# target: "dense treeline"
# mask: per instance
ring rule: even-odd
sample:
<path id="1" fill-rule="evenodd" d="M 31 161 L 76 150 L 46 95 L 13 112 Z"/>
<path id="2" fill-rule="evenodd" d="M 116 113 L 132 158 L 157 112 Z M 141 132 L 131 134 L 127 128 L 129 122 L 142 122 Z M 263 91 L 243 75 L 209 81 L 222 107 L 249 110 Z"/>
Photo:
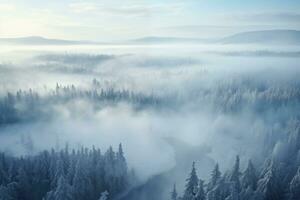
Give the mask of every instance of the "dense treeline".
<path id="1" fill-rule="evenodd" d="M 84 148 L 69 151 L 68 145 L 65 149 L 58 151 L 53 150 L 49 151 L 44 151 L 38 154 L 24 157 L 15 157 L 9 156 L 4 153 L 0 153 L 0 199 L 3 200 L 68 200 L 95 200 L 115 197 L 126 191 L 135 182 L 134 173 L 128 171 L 126 160 L 120 143 L 118 152 L 114 152 L 111 146 L 104 154 L 100 150 L 93 147 L 92 149 Z"/>
<path id="2" fill-rule="evenodd" d="M 83 54 L 73 54 L 67 53 L 65 54 L 45 54 L 39 55 L 35 57 L 35 65 L 32 67 L 38 69 L 42 71 L 50 72 L 71 73 L 86 74 L 91 73 L 95 73 L 95 69 L 97 69 L 97 65 L 101 65 L 100 64 L 113 59 L 117 57 L 113 55 Z"/>
<path id="3" fill-rule="evenodd" d="M 96 111 L 107 105 L 113 105 L 121 102 L 125 102 L 131 104 L 137 109 L 144 107 L 158 105 L 160 101 L 160 99 L 152 95 L 145 95 L 141 93 L 135 93 L 128 90 L 117 90 L 113 88 L 109 88 L 105 89 L 101 87 L 98 81 L 94 79 L 91 89 L 77 89 L 74 85 L 62 86 L 57 84 L 55 90 L 50 90 L 44 95 L 34 92 L 31 88 L 27 91 L 19 90 L 14 94 L 9 92 L 4 96 L 0 98 L 0 124 L 7 124 L 45 119 L 48 119 L 56 115 L 54 107 L 57 105 L 62 105 L 72 101 L 81 100 L 87 101 L 91 105 L 92 105 Z"/>
<path id="4" fill-rule="evenodd" d="M 211 173 L 211 177 L 206 184 L 203 180 L 199 179 L 196 172 L 195 163 L 193 163 L 192 170 L 187 180 L 186 186 L 182 197 L 178 197 L 175 185 L 171 194 L 171 200 L 296 200 L 300 199 L 300 120 L 293 120 L 289 122 L 285 138 L 271 145 L 269 155 L 261 166 L 258 164 L 250 160 L 245 170 L 241 173 L 239 156 L 236 157 L 236 161 L 231 170 L 228 171 L 222 175 L 222 174 L 217 163 Z"/>
<path id="5" fill-rule="evenodd" d="M 169 92 L 163 95 L 154 94 L 147 94 L 140 92 L 134 92 L 127 89 L 119 90 L 112 87 L 102 87 L 99 81 L 93 80 L 91 88 L 81 89 L 71 85 L 64 86 L 58 85 L 54 90 L 48 90 L 43 95 L 30 89 L 27 91 L 19 90 L 14 94 L 10 92 L 0 98 L 0 124 L 7 124 L 33 120 L 48 119 L 55 115 L 55 106 L 78 100 L 82 100 L 86 101 L 93 106 L 95 111 L 99 110 L 107 105 L 114 105 L 124 102 L 130 104 L 136 109 L 151 108 L 178 110 L 186 108 L 185 106 L 191 107 L 195 110 L 204 110 L 209 109 L 215 113 L 239 113 L 246 110 L 249 114 L 259 114 L 263 118 L 265 114 L 277 112 L 283 113 L 280 115 L 274 115 L 274 117 L 298 117 L 299 114 L 295 111 L 300 109 L 300 85 L 296 82 L 289 82 L 284 84 L 264 83 L 252 79 L 246 80 L 235 79 L 217 83 L 213 86 L 208 88 L 203 87 L 187 89 L 186 94 L 179 94 L 175 92 Z"/>

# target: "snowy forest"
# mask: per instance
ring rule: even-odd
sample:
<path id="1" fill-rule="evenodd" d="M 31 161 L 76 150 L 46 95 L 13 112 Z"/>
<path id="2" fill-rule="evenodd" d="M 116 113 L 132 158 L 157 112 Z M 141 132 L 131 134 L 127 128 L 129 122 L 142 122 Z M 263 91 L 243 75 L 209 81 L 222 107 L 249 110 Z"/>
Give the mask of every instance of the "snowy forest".
<path id="1" fill-rule="evenodd" d="M 0 66 L 0 132 L 1 142 L 0 171 L 0 200 L 7 200 L 94 200 L 168 200 L 297 200 L 300 196 L 300 90 L 298 57 L 283 57 L 222 55 L 183 53 L 180 57 L 155 53 L 148 55 L 128 54 L 132 49 L 122 50 L 121 54 L 112 49 L 110 54 L 26 52 L 18 62 L 3 62 Z M 248 68 L 240 69 L 240 63 L 247 63 Z M 119 146 L 115 152 L 111 146 Z M 219 60 L 215 61 L 215 55 Z"/>
<path id="2" fill-rule="evenodd" d="M 300 200 L 300 0 L 255 0 L 251 1 L 225 0 L 106 0 L 0 0 L 0 200 Z"/>
<path id="3" fill-rule="evenodd" d="M 285 199 L 290 200 L 298 200 L 300 195 L 299 187 L 300 181 L 299 152 L 287 159 L 278 161 L 272 158 L 268 158 L 263 165 L 256 168 L 250 159 L 247 166 L 242 172 L 240 168 L 239 156 L 237 156 L 233 167 L 223 174 L 220 172 L 218 162 L 211 172 L 210 179 L 206 182 L 198 177 L 195 167 L 195 163 L 193 163 L 191 172 L 186 180 L 185 190 L 181 198 L 176 191 L 176 185 L 174 184 L 173 189 L 170 195 L 170 200 L 219 200 L 223 199 L 228 200 L 276 200 L 281 200 Z M 286 143 L 287 146 L 290 143 Z M 290 145 L 296 145 L 294 143 Z"/>
<path id="4" fill-rule="evenodd" d="M 133 0 L 87 1 L 71 0 L 47 1 L 25 0 L 0 0 L 0 200 L 300 200 L 300 29 L 300 1 L 243 1 L 229 0 L 225 2 L 188 0 L 151 0 L 145 1 Z"/>
<path id="5" fill-rule="evenodd" d="M 75 149 L 69 150 L 68 146 L 59 151 L 52 150 L 50 151 L 45 150 L 34 156 L 14 157 L 1 153 L 1 162 L 0 169 L 1 173 L 0 200 L 32 200 L 36 199 L 51 200 L 82 200 L 87 199 L 104 200 L 110 198 L 114 198 L 127 190 L 133 185 L 135 180 L 133 171 L 128 171 L 126 160 L 122 149 L 122 145 L 120 144 L 117 152 L 114 152 L 111 146 L 106 152 L 102 152 L 94 147 L 90 149 L 82 147 L 76 150 Z"/>

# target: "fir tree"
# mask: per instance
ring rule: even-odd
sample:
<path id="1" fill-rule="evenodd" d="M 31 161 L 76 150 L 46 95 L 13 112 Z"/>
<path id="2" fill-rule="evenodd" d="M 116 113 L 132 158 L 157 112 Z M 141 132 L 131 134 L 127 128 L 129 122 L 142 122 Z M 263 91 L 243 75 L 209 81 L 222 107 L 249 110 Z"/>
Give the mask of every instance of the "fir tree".
<path id="1" fill-rule="evenodd" d="M 296 174 L 295 175 L 291 181 L 289 186 L 290 196 L 290 200 L 298 200 L 300 197 L 300 167 L 299 167 Z"/>
<path id="2" fill-rule="evenodd" d="M 71 158 L 67 172 L 67 179 L 70 185 L 71 184 L 72 186 L 73 182 L 73 181 L 76 169 L 76 157 L 75 152 L 73 149 L 71 156 Z"/>
<path id="3" fill-rule="evenodd" d="M 173 187 L 173 189 L 171 193 L 171 200 L 177 200 L 177 196 L 178 196 L 176 188 L 176 184 L 174 184 Z"/>
<path id="4" fill-rule="evenodd" d="M 30 195 L 31 185 L 29 177 L 26 172 L 23 168 L 20 168 L 18 172 L 18 176 L 17 177 L 18 181 L 18 185 L 20 189 L 19 194 L 19 196 L 23 197 L 25 200 L 29 200 L 31 199 Z"/>
<path id="5" fill-rule="evenodd" d="M 196 195 L 199 179 L 198 178 L 195 167 L 195 162 L 193 162 L 192 167 L 192 169 L 189 176 L 186 180 L 187 182 L 186 184 L 184 193 L 183 198 L 185 200 L 193 200 L 195 195 Z"/>
<path id="6" fill-rule="evenodd" d="M 224 178 L 220 178 L 216 184 L 212 189 L 207 192 L 207 200 L 224 200 L 228 195 L 228 190 L 226 186 L 226 184 Z"/>
<path id="7" fill-rule="evenodd" d="M 258 182 L 256 191 L 257 195 L 264 199 L 265 200 L 280 200 L 282 199 L 282 195 L 280 186 L 277 177 L 275 165 L 273 161 L 271 161 L 267 169 L 263 171 L 265 171 L 265 172 L 261 177 Z"/>
<path id="8" fill-rule="evenodd" d="M 76 170 L 74 177 L 73 184 L 73 196 L 74 200 L 90 199 L 90 197 L 92 193 L 92 186 L 89 178 L 88 177 L 86 169 L 84 166 L 83 160 L 82 159 L 77 161 Z"/>
<path id="9" fill-rule="evenodd" d="M 257 178 L 256 171 L 251 161 L 252 160 L 249 160 L 248 165 L 246 169 L 242 175 L 242 176 L 241 180 L 243 189 L 247 189 L 249 187 L 254 191 L 256 190 L 257 184 Z"/>
<path id="10" fill-rule="evenodd" d="M 229 181 L 233 182 L 234 187 L 235 186 L 238 193 L 240 192 L 240 173 L 239 169 L 240 161 L 239 156 L 236 156 L 236 160 L 233 168 L 229 176 Z"/>
<path id="11" fill-rule="evenodd" d="M 68 183 L 66 179 L 62 176 L 61 176 L 58 181 L 57 186 L 55 189 L 47 194 L 46 200 L 73 200 L 72 193 L 72 189 L 70 185 Z"/>
<path id="12" fill-rule="evenodd" d="M 220 180 L 221 176 L 221 172 L 219 171 L 219 167 L 218 163 L 217 163 L 214 168 L 212 172 L 211 171 L 211 176 L 210 181 L 208 185 L 208 191 L 214 188 L 219 180 Z"/>
<path id="13" fill-rule="evenodd" d="M 55 172 L 54 176 L 51 183 L 51 187 L 54 188 L 56 187 L 59 179 L 63 176 L 64 176 L 64 170 L 62 158 L 60 157 L 57 161 Z"/>
<path id="14" fill-rule="evenodd" d="M 199 183 L 198 185 L 197 192 L 194 199 L 197 200 L 205 200 L 205 196 L 206 196 L 204 189 L 204 181 L 200 179 L 199 178 Z"/>
<path id="15" fill-rule="evenodd" d="M 117 189 L 116 187 L 117 192 L 120 192 L 125 185 L 129 183 L 126 182 L 127 178 L 127 170 L 128 172 L 126 160 L 124 156 L 123 147 L 122 149 L 122 144 L 119 144 L 119 148 L 117 153 L 116 154 L 116 172 L 116 179 L 117 177 L 116 185 Z"/>
<path id="16" fill-rule="evenodd" d="M 239 194 L 239 192 L 237 190 L 236 182 L 232 182 L 230 185 L 230 191 L 229 196 L 225 199 L 228 200 L 238 200 L 240 199 Z"/>

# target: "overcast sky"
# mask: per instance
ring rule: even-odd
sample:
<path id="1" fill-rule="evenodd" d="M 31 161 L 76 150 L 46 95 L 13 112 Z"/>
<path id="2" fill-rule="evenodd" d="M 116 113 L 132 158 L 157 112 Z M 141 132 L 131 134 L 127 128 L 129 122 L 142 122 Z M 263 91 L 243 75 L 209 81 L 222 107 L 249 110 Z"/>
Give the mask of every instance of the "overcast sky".
<path id="1" fill-rule="evenodd" d="M 188 37 L 196 37 L 205 38 L 218 37 L 242 31 L 269 29 L 300 29 L 300 0 L 186 0 L 81 0 L 0 0 L 0 37 L 9 37 L 30 36 L 35 35 L 53 38 L 84 40 L 106 41 L 110 40 L 123 40 L 147 36 L 165 36 Z"/>

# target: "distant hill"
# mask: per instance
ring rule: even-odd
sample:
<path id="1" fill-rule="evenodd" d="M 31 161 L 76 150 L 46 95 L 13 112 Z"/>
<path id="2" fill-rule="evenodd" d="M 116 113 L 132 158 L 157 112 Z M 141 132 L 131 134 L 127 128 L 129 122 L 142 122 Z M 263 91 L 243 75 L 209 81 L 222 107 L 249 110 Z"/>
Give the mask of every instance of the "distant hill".
<path id="1" fill-rule="evenodd" d="M 300 45 L 300 31 L 294 30 L 266 30 L 262 31 L 256 31 L 237 33 L 237 34 L 219 39 L 206 39 L 196 38 L 174 37 L 168 37 L 152 36 L 140 38 L 132 40 L 125 42 L 121 42 L 121 44 L 185 44 L 204 44 L 208 43 L 217 44 L 269 44 L 292 45 Z M 71 40 L 51 39 L 38 36 L 32 36 L 30 37 L 8 38 L 0 38 L 0 44 L 15 45 L 77 45 L 92 44 L 96 45 L 103 44 L 118 44 L 116 43 L 103 43 L 91 41 L 77 41 Z"/>
<path id="2" fill-rule="evenodd" d="M 218 39 L 211 39 L 191 38 L 169 37 L 163 37 L 155 36 L 139 38 L 131 41 L 131 43 L 154 44 L 162 44 L 183 43 L 190 44 L 205 43 L 238 44 L 278 44 L 285 45 L 283 44 L 289 45 L 293 44 L 294 45 L 300 45 L 300 31 L 294 30 L 264 30 L 262 31 L 258 31 L 244 32 L 236 34 L 231 36 Z"/>
<path id="3" fill-rule="evenodd" d="M 166 37 L 152 36 L 148 36 L 150 37 L 137 38 L 139 39 L 132 40 L 129 42 L 139 43 L 150 44 L 173 43 L 206 43 L 211 41 L 207 39 L 194 38 L 190 38 L 172 37 Z"/>
<path id="4" fill-rule="evenodd" d="M 262 44 L 292 44 L 299 45 L 300 43 L 300 31 L 294 30 L 266 30 L 264 31 L 260 31 L 244 32 L 240 33 L 227 37 L 224 38 L 218 41 L 218 43 L 229 44 L 244 44 L 248 43 L 249 44 L 253 43 Z"/>
<path id="5" fill-rule="evenodd" d="M 0 44 L 15 45 L 72 45 L 91 44 L 100 44 L 100 43 L 89 41 L 78 41 L 68 40 L 54 39 L 50 39 L 38 36 L 31 36 L 29 37 L 10 38 L 0 38 Z"/>

